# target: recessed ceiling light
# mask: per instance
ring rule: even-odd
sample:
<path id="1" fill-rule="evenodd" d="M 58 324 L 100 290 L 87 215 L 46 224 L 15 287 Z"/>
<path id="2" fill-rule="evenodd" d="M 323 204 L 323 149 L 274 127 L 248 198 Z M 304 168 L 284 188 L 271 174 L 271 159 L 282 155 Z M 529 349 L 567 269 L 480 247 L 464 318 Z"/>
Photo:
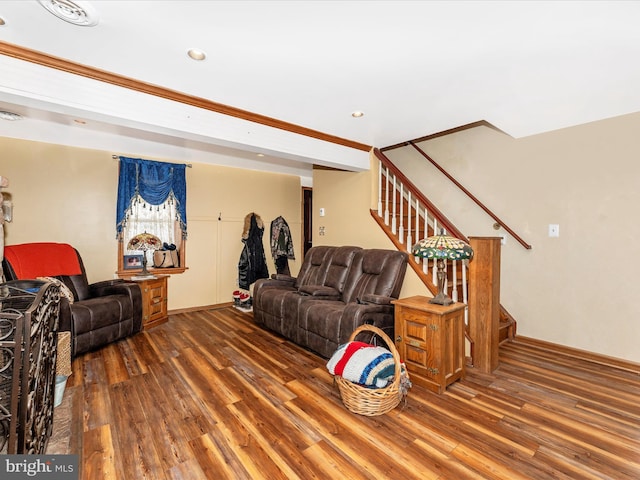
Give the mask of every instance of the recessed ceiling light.
<path id="1" fill-rule="evenodd" d="M 78 119 L 73 119 L 74 123 L 84 125 L 86 124 L 86 121 Z"/>
<path id="2" fill-rule="evenodd" d="M 15 113 L 7 111 L 0 111 L 0 119 L 1 119 L 9 121 L 15 121 L 23 119 L 22 115 Z"/>
<path id="3" fill-rule="evenodd" d="M 363 116 L 364 116 L 364 112 L 360 111 L 355 111 L 350 115 L 355 118 L 359 118 Z"/>
<path id="4" fill-rule="evenodd" d="M 201 61 L 205 59 L 206 57 L 206 53 L 200 49 L 192 48 L 193 49 L 189 49 L 187 53 L 190 58 L 197 61 Z"/>
<path id="5" fill-rule="evenodd" d="M 255 154 L 259 157 L 264 157 L 264 154 L 260 153 Z"/>
<path id="6" fill-rule="evenodd" d="M 88 27 L 97 25 L 99 21 L 98 15 L 94 8 L 86 1 L 74 0 L 38 0 L 41 5 L 48 11 L 58 18 L 78 26 L 86 26 Z"/>

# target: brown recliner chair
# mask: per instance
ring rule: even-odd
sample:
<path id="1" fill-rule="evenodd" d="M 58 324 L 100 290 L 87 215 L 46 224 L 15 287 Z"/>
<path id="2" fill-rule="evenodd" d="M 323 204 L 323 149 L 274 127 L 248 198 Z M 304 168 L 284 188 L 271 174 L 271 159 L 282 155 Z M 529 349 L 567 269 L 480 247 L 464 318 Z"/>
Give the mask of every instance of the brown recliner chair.
<path id="1" fill-rule="evenodd" d="M 71 331 L 72 356 L 100 348 L 105 345 L 142 331 L 142 299 L 139 285 L 133 282 L 116 279 L 89 284 L 80 254 L 71 245 L 47 242 L 5 246 L 5 256 L 2 265 L 6 280 L 10 281 L 34 279 L 38 277 L 51 277 L 56 278 L 69 288 L 73 297 L 73 302 L 61 295 L 60 309 L 59 331 Z M 38 269 L 41 261 L 42 269 Z"/>

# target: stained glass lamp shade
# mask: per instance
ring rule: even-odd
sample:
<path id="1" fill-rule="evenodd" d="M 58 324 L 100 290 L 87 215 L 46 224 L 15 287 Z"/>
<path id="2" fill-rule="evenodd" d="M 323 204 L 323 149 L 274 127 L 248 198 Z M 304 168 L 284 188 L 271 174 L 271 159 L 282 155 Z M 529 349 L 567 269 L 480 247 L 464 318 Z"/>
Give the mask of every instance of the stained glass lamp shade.
<path id="1" fill-rule="evenodd" d="M 428 259 L 435 259 L 437 263 L 437 272 L 438 294 L 428 302 L 443 305 L 450 305 L 454 301 L 444 292 L 445 276 L 446 275 L 444 269 L 446 260 L 460 260 L 471 259 L 473 256 L 473 250 L 467 243 L 457 238 L 448 235 L 442 234 L 429 237 L 418 242 L 412 247 L 412 254 L 417 257 Z"/>
<path id="2" fill-rule="evenodd" d="M 146 252 L 149 250 L 156 250 L 162 247 L 162 241 L 156 236 L 152 234 L 144 232 L 136 235 L 129 240 L 127 247 L 128 250 L 135 250 L 144 252 L 142 262 L 143 268 L 141 272 L 141 276 L 148 276 L 152 274 L 147 269 L 147 259 Z"/>

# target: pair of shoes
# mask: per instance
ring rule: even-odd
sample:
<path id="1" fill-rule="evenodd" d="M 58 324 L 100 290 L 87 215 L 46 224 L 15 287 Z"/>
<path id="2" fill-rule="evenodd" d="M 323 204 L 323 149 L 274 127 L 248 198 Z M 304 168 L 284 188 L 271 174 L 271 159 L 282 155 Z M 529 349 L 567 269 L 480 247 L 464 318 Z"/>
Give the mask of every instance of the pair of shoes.
<path id="1" fill-rule="evenodd" d="M 241 290 L 237 290 L 232 293 L 233 298 L 234 306 L 249 307 L 252 305 L 252 301 L 251 296 L 248 292 Z"/>
<path id="2" fill-rule="evenodd" d="M 250 294 L 246 292 L 242 292 L 240 296 L 240 307 L 243 308 L 247 308 L 247 309 L 252 307 L 252 298 Z"/>
<path id="3" fill-rule="evenodd" d="M 240 299 L 242 292 L 239 290 L 235 290 L 232 295 L 234 304 L 235 306 L 239 306 L 240 304 Z"/>

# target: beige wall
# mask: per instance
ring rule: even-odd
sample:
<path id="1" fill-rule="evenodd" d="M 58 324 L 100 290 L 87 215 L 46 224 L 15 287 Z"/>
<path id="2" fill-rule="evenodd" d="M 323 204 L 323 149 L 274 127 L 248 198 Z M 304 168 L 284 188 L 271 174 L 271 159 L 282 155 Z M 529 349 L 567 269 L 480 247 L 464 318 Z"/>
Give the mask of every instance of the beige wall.
<path id="1" fill-rule="evenodd" d="M 371 179 L 376 176 L 369 171 L 357 173 L 325 170 L 314 170 L 313 182 L 314 186 L 313 199 L 313 245 L 354 245 L 366 248 L 373 248 L 396 249 L 394 245 L 371 216 L 370 209 L 375 207 L 376 201 L 372 197 L 372 186 L 378 185 Z M 432 296 L 410 267 L 407 271 L 400 296 L 405 297 L 415 295 Z M 325 208 L 325 217 L 319 217 L 319 208 Z M 319 230 L 324 225 L 325 235 L 319 235 Z"/>
<path id="2" fill-rule="evenodd" d="M 423 148 L 534 247 L 526 251 L 509 237 L 502 251 L 501 301 L 517 320 L 519 334 L 637 362 L 640 361 L 639 307 L 635 299 L 635 270 L 632 263 L 640 234 L 640 224 L 635 221 L 635 208 L 640 202 L 640 136 L 640 113 L 516 140 L 484 126 L 425 142 Z M 112 277 L 115 267 L 114 221 L 118 163 L 106 152 L 0 138 L 0 173 L 11 180 L 8 192 L 14 203 L 14 222 L 5 226 L 7 244 L 35 241 L 70 242 L 82 252 L 91 282 Z M 300 261 L 300 187 L 298 178 L 199 164 L 187 170 L 189 232 L 187 273 L 170 278 L 170 310 L 226 302 L 235 286 L 243 216 L 255 209 L 267 223 L 282 214 L 291 226 L 298 260 L 292 263 L 292 272 L 298 272 Z M 355 173 L 314 170 L 313 245 L 359 245 L 370 248 L 394 248 L 368 213 L 372 204 L 371 172 Z M 409 149 L 392 151 L 388 155 L 406 171 L 422 168 L 411 176 L 429 198 L 468 236 L 496 236 L 492 219 L 473 204 Z M 401 295 L 429 294 L 409 270 Z M 547 237 L 548 223 L 560 224 L 560 238 Z M 319 226 L 325 226 L 325 236 L 319 236 Z M 324 218 L 318 215 L 320 207 L 326 209 Z M 270 271 L 275 269 L 267 252 Z"/>
<path id="3" fill-rule="evenodd" d="M 4 226 L 7 245 L 37 241 L 69 242 L 79 250 L 83 258 L 90 282 L 113 278 L 116 267 L 115 214 L 118 162 L 107 152 L 4 138 L 0 138 L 0 174 L 10 179 L 10 186 L 3 192 L 14 202 L 14 221 Z M 193 168 L 186 170 L 188 195 L 187 200 L 188 234 L 187 247 L 187 271 L 183 274 L 173 275 L 169 282 L 169 310 L 230 302 L 232 292 L 237 286 L 237 266 L 242 247 L 241 237 L 245 214 L 257 212 L 265 222 L 264 246 L 270 273 L 276 273 L 269 249 L 269 229 L 271 220 L 281 215 L 287 220 L 293 235 L 296 260 L 289 263 L 293 273 L 297 272 L 301 261 L 301 187 L 298 177 L 201 164 L 194 164 Z M 154 160 L 172 161 L 159 158 Z"/>
<path id="4" fill-rule="evenodd" d="M 635 252 L 640 241 L 640 227 L 635 210 L 640 203 L 640 135 L 640 113 L 519 139 L 515 139 L 487 127 L 480 127 L 421 143 L 422 148 L 532 246 L 532 250 L 526 250 L 509 237 L 502 248 L 501 291 L 502 303 L 517 320 L 519 334 L 633 361 L 640 362 L 640 330 L 639 326 L 640 306 L 636 300 Z M 468 236 L 494 236 L 503 232 L 492 229 L 494 221 L 447 181 L 412 149 L 388 151 L 389 156 L 444 213 Z M 560 224 L 560 238 L 548 238 L 548 224 Z"/>

